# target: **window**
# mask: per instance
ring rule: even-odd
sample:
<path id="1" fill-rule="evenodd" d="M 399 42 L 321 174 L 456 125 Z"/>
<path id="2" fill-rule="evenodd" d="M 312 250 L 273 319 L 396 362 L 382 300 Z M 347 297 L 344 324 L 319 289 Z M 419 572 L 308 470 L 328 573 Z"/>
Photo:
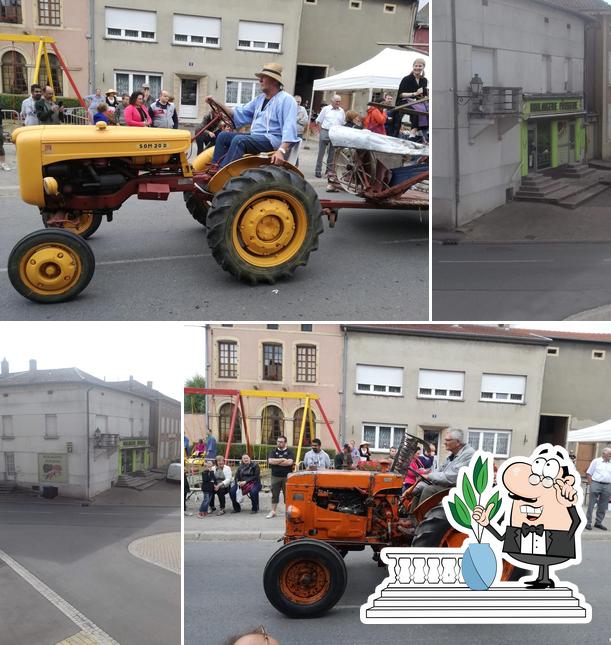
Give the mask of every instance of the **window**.
<path id="1" fill-rule="evenodd" d="M 270 343 L 263 343 L 263 370 L 262 379 L 270 381 L 282 381 L 282 358 L 283 350 L 282 345 Z"/>
<path id="2" fill-rule="evenodd" d="M 520 403 L 524 402 L 526 380 L 526 376 L 493 374 L 483 374 L 482 377 L 480 400 L 510 403 Z"/>
<path id="3" fill-rule="evenodd" d="M 275 445 L 277 437 L 284 435 L 284 415 L 281 409 L 274 405 L 267 405 L 262 412 L 261 424 L 262 432 L 261 430 L 262 444 Z"/>
<path id="4" fill-rule="evenodd" d="M 219 359 L 219 378 L 237 378 L 238 374 L 237 363 L 237 343 L 230 341 L 218 341 Z"/>
<path id="5" fill-rule="evenodd" d="M 115 74 L 115 87 L 119 96 L 125 93 L 130 94 L 134 91 L 142 88 L 142 84 L 149 84 L 150 88 L 151 96 L 155 97 L 159 95 L 162 85 L 162 76 L 159 74 L 154 74 L 143 72 L 116 71 Z"/>
<path id="6" fill-rule="evenodd" d="M 21 0 L 0 0 L 0 23 L 18 24 L 22 23 L 22 15 Z"/>
<path id="7" fill-rule="evenodd" d="M 304 0 L 304 4 L 316 5 L 317 4 L 317 0 Z"/>
<path id="8" fill-rule="evenodd" d="M 4 53 L 1 60 L 2 89 L 3 93 L 10 94 L 28 94 L 26 59 L 22 54 L 16 51 L 12 50 Z"/>
<path id="9" fill-rule="evenodd" d="M 592 359 L 595 360 L 604 360 L 605 358 L 606 352 L 603 350 L 593 350 L 592 353 Z"/>
<path id="10" fill-rule="evenodd" d="M 227 442 L 229 439 L 231 421 L 231 417 L 235 406 L 230 403 L 224 403 L 219 410 L 219 441 L 223 442 Z M 242 443 L 241 419 L 240 412 L 238 409 L 236 416 L 232 443 Z"/>
<path id="11" fill-rule="evenodd" d="M 5 472 L 6 476 L 15 476 L 16 474 L 14 452 L 5 452 Z"/>
<path id="12" fill-rule="evenodd" d="M 61 26 L 61 4 L 60 0 L 38 0 L 38 21 L 39 25 L 56 26 Z"/>
<path id="13" fill-rule="evenodd" d="M 295 411 L 293 419 L 293 446 L 298 446 L 299 442 L 299 437 L 303 420 L 304 408 L 302 407 Z M 310 420 L 309 418 L 310 414 L 309 412 L 306 421 L 302 446 L 310 446 L 312 438 L 316 435 L 311 435 L 310 424 Z M 316 418 L 314 412 L 311 410 L 312 419 L 315 429 L 316 427 Z"/>
<path id="14" fill-rule="evenodd" d="M 383 425 L 363 424 L 363 441 L 369 441 L 372 450 L 377 450 L 388 451 L 393 446 L 398 448 L 400 446 L 407 428 L 406 426 Z"/>
<path id="15" fill-rule="evenodd" d="M 151 11 L 145 11 L 129 9 L 105 8 L 106 34 L 107 38 L 134 40 L 154 40 L 156 31 L 156 13 Z"/>
<path id="16" fill-rule="evenodd" d="M 384 4 L 384 10 L 383 8 L 384 13 L 387 13 L 392 14 L 396 13 L 396 5 L 394 4 Z"/>
<path id="17" fill-rule="evenodd" d="M 547 350 L 547 355 L 550 356 L 558 356 L 559 354 L 559 347 L 548 347 Z"/>
<path id="18" fill-rule="evenodd" d="M 464 385 L 464 372 L 420 369 L 419 374 L 419 385 L 418 396 L 425 398 L 450 399 L 461 400 L 463 397 Z"/>
<path id="19" fill-rule="evenodd" d="M 216 18 L 181 15 L 175 14 L 173 18 L 174 39 L 174 43 L 181 44 L 187 44 L 199 46 L 207 46 L 220 47 L 221 27 L 221 18 Z"/>
<path id="20" fill-rule="evenodd" d="M 283 32 L 283 24 L 244 21 L 240 21 L 238 32 L 238 49 L 270 50 L 279 51 L 281 50 Z"/>
<path id="21" fill-rule="evenodd" d="M 362 1 L 360 0 L 349 0 L 349 8 L 355 10 L 360 10 L 362 7 Z"/>
<path id="22" fill-rule="evenodd" d="M 277 324 L 267 324 L 266 326 L 268 330 L 277 330 L 279 329 L 279 325 Z"/>
<path id="23" fill-rule="evenodd" d="M 45 415 L 45 439 L 58 439 L 57 420 L 57 416 L 53 414 L 54 415 Z"/>
<path id="24" fill-rule="evenodd" d="M 259 84 L 258 81 L 249 80 L 227 79 L 226 86 L 225 101 L 227 105 L 234 105 L 247 103 L 257 96 Z"/>
<path id="25" fill-rule="evenodd" d="M 57 58 L 54 54 L 49 53 L 48 55 L 51 72 L 51 79 L 48 78 L 46 67 L 45 65 L 41 65 L 39 76 L 39 84 L 43 87 L 48 84 L 53 87 L 56 94 L 60 96 L 63 95 L 63 77 L 61 67 Z"/>
<path id="26" fill-rule="evenodd" d="M 316 383 L 316 359 L 317 347 L 310 345 L 297 345 L 296 350 L 296 382 L 312 383 Z"/>
<path id="27" fill-rule="evenodd" d="M 313 325 L 311 324 L 301 324 L 301 331 L 304 332 L 312 332 L 313 330 Z"/>
<path id="28" fill-rule="evenodd" d="M 479 430 L 481 429 L 473 430 L 469 429 L 468 434 L 468 443 L 476 450 L 483 450 L 491 453 L 496 457 L 508 457 L 510 451 L 511 435 L 511 431 Z"/>
<path id="29" fill-rule="evenodd" d="M 403 368 L 365 365 L 356 365 L 356 392 L 363 394 L 372 394 L 392 396 L 399 396 L 402 394 L 403 376 Z"/>
<path id="30" fill-rule="evenodd" d="M 2 438 L 7 439 L 14 438 L 13 429 L 13 417 L 10 415 L 3 415 L 0 419 L 1 422 Z"/>

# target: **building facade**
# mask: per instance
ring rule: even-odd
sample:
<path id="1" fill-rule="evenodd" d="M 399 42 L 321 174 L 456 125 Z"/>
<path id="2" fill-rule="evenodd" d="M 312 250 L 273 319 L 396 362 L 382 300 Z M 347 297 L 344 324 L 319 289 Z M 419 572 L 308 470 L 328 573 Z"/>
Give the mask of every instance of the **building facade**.
<path id="1" fill-rule="evenodd" d="M 446 151 L 435 165 L 433 205 L 436 228 L 457 228 L 511 199 L 522 178 L 532 172 L 583 161 L 586 155 L 584 76 L 585 34 L 590 18 L 570 8 L 571 3 L 529 0 L 469 0 L 437 0 L 432 4 L 435 58 L 445 62 L 435 69 L 433 148 Z M 480 87 L 471 83 L 477 76 Z"/>
<path id="2" fill-rule="evenodd" d="M 181 406 L 180 402 L 154 389 L 151 380 L 145 385 L 130 377 L 129 381 L 112 382 L 111 385 L 127 392 L 136 394 L 148 400 L 150 405 L 150 420 L 147 435 L 150 456 L 149 463 L 150 468 L 164 469 L 172 462 L 181 458 Z"/>
<path id="3" fill-rule="evenodd" d="M 15 34 L 27 34 L 54 38 L 61 55 L 81 95 L 87 94 L 89 74 L 88 64 L 89 58 L 89 2 L 81 0 L 13 0 L 0 3 L 0 35 Z M 0 93 L 11 94 L 29 94 L 29 88 L 33 81 L 37 49 L 37 44 L 15 42 L 0 40 L 0 54 L 1 78 Z M 57 57 L 52 53 L 48 53 L 53 79 L 53 85 L 57 95 L 76 97 L 65 74 L 61 70 Z M 38 83 L 47 84 L 46 72 L 42 66 Z"/>
<path id="4" fill-rule="evenodd" d="M 149 403 L 145 398 L 110 387 L 107 383 L 75 368 L 64 369 L 38 370 L 35 361 L 31 361 L 28 372 L 10 373 L 8 363 L 3 360 L 0 378 L 0 416 L 1 420 L 0 457 L 0 478 L 36 490 L 46 485 L 57 486 L 60 495 L 78 498 L 90 498 L 110 488 L 120 475 L 148 468 L 148 447 Z"/>
<path id="5" fill-rule="evenodd" d="M 261 391 L 263 395 L 244 398 L 246 420 L 251 443 L 275 444 L 277 436 L 286 434 L 289 445 L 298 445 L 304 406 L 304 398 L 291 399 L 281 398 L 264 392 L 276 391 L 280 394 L 294 392 L 314 393 L 318 396 L 336 436 L 339 432 L 343 338 L 339 325 L 259 325 L 248 325 L 208 325 L 207 330 L 207 382 L 211 388 Z M 216 395 L 207 397 L 207 425 L 221 441 L 227 441 L 234 400 L 230 396 Z M 319 410 L 313 406 L 316 434 L 326 448 L 334 446 Z M 246 442 L 241 423 L 234 435 L 234 443 Z M 204 429 L 200 429 L 199 436 L 205 436 Z"/>
<path id="6" fill-rule="evenodd" d="M 580 429 L 604 422 L 611 418 L 611 406 L 609 402 L 609 385 L 611 381 L 611 335 L 568 332 L 544 331 L 551 341 L 547 349 L 547 357 L 542 395 L 540 433 L 541 440 L 566 445 L 568 431 Z M 598 456 L 606 444 L 597 444 L 589 443 L 580 443 L 576 452 L 579 472 L 583 473 L 594 456 Z"/>
<path id="7" fill-rule="evenodd" d="M 181 123 L 198 123 L 204 114 L 205 96 L 210 95 L 229 105 L 247 102 L 259 93 L 258 79 L 253 75 L 271 61 L 284 65 L 283 77 L 286 90 L 292 93 L 294 86 L 302 0 L 226 0 L 220 3 L 209 0 L 182 0 L 178 7 L 170 4 L 155 5 L 143 0 L 127 0 L 113 4 L 106 1 L 96 0 L 94 20 L 95 46 L 94 84 L 98 87 L 115 89 L 120 93 L 130 93 L 148 82 L 153 96 L 158 96 L 160 89 L 166 89 L 174 97 Z"/>
<path id="8" fill-rule="evenodd" d="M 344 440 L 368 441 L 372 452 L 379 457 L 387 455 L 391 446 L 398 447 L 405 432 L 435 444 L 441 459 L 445 458 L 442 440 L 442 432 L 451 426 L 464 429 L 471 446 L 492 452 L 500 459 L 531 452 L 537 446 L 537 432 L 547 344 L 549 340 L 525 331 L 470 325 L 346 325 L 347 338 L 345 366 L 346 416 Z"/>

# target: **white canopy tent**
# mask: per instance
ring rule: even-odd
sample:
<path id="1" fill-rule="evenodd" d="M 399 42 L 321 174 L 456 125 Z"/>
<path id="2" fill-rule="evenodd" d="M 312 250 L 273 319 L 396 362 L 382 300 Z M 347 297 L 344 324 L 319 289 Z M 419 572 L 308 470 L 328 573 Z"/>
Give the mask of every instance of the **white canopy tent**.
<path id="1" fill-rule="evenodd" d="M 578 430 L 573 430 L 568 433 L 568 442 L 611 442 L 611 419 L 599 424 Z"/>
<path id="2" fill-rule="evenodd" d="M 398 89 L 401 79 L 412 71 L 414 59 L 423 58 L 426 62 L 425 74 L 430 81 L 430 75 L 428 69 L 429 57 L 420 53 L 413 51 L 385 48 L 372 58 L 352 68 L 332 76 L 314 80 L 313 91 L 353 89 Z"/>

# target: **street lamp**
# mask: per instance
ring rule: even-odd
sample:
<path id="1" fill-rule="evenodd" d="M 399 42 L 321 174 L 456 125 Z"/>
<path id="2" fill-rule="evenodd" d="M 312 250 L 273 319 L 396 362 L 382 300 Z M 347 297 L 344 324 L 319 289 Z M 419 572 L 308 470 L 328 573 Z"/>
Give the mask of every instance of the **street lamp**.
<path id="1" fill-rule="evenodd" d="M 456 100 L 459 105 L 464 105 L 472 102 L 475 104 L 480 104 L 482 99 L 483 81 L 476 72 L 469 83 L 469 93 L 465 95 L 456 94 Z"/>

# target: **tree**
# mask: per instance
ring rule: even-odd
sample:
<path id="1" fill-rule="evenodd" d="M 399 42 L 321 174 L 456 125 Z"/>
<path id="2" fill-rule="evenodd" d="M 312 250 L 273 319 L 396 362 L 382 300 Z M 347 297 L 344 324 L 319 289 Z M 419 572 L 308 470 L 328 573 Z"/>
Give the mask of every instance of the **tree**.
<path id="1" fill-rule="evenodd" d="M 205 395 L 198 394 L 184 395 L 184 410 L 185 414 L 195 413 L 196 414 L 201 414 L 205 413 Z M 185 381 L 185 387 L 198 388 L 206 388 L 206 381 L 204 376 L 197 374 Z"/>

